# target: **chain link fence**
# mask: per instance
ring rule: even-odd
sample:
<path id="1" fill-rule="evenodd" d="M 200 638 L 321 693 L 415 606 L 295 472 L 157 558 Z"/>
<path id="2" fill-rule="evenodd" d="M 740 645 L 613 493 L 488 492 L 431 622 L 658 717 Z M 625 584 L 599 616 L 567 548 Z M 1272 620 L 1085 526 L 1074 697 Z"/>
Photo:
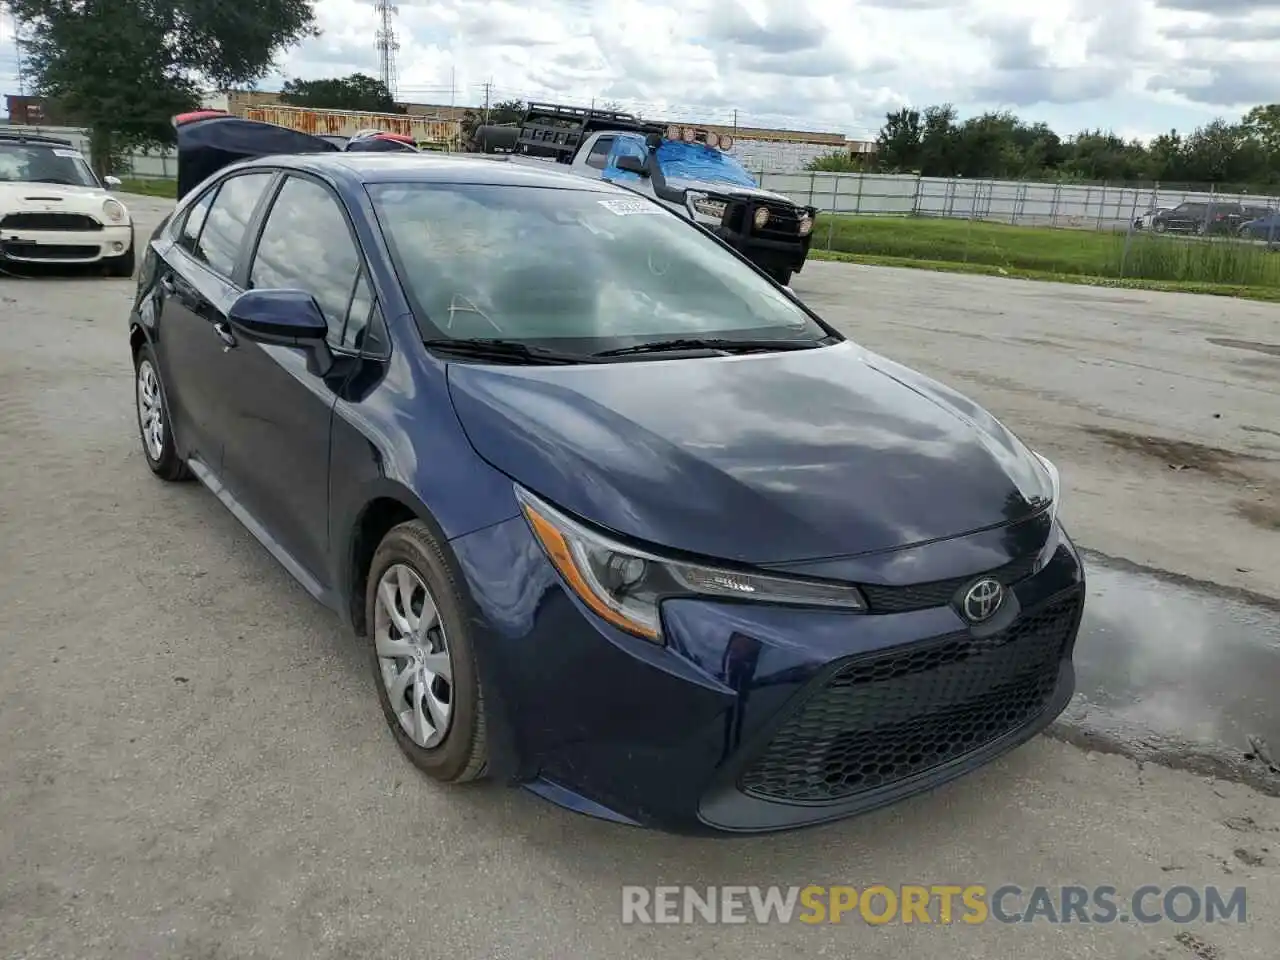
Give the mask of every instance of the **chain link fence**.
<path id="1" fill-rule="evenodd" d="M 781 173 L 758 173 L 761 186 L 820 210 L 814 241 L 815 249 L 877 258 L 992 267 L 993 272 L 1056 274 L 1256 286 L 1280 286 L 1280 198 L 1263 194 L 1226 192 L 1211 186 L 1148 184 L 1074 184 L 825 172 Z"/>

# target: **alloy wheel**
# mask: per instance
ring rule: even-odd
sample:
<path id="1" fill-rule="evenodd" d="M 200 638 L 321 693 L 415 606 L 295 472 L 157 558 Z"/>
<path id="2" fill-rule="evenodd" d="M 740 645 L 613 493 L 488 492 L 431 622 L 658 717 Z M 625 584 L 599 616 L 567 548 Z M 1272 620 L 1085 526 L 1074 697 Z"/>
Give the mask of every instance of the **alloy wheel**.
<path id="1" fill-rule="evenodd" d="M 451 655 L 436 603 L 421 576 L 405 563 L 395 563 L 388 568 L 379 581 L 374 610 L 374 639 L 381 677 L 391 705 L 405 734 L 418 746 L 428 749 L 437 746 L 448 732 L 453 706 L 453 667 Z"/>
<path id="2" fill-rule="evenodd" d="M 163 406 L 158 378 L 150 361 L 144 358 L 138 366 L 136 389 L 138 416 L 144 443 L 151 460 L 155 462 L 160 461 L 163 455 L 165 435 L 165 423 Z"/>

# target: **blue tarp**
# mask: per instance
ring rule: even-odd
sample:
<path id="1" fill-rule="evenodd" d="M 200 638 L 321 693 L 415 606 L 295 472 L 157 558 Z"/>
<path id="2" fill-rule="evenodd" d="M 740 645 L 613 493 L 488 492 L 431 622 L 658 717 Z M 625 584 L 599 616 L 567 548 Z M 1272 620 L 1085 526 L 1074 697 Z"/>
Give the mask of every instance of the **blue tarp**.
<path id="1" fill-rule="evenodd" d="M 717 149 L 702 144 L 679 141 L 664 140 L 656 152 L 656 159 L 666 179 L 684 179 L 694 181 L 726 183 L 744 187 L 758 187 L 756 181 L 735 158 Z"/>

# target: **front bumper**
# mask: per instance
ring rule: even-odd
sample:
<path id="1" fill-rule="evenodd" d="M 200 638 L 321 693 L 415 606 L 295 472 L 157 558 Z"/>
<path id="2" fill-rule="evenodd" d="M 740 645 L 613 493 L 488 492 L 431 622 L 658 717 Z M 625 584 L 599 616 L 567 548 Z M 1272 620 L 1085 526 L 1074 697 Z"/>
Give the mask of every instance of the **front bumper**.
<path id="1" fill-rule="evenodd" d="M 491 766 L 495 776 L 525 785 L 559 804 L 609 819 L 684 833 L 750 833 L 798 827 L 843 818 L 937 786 L 997 757 L 1042 730 L 1064 709 L 1075 688 L 1071 659 L 1083 605 L 1084 575 L 1077 553 L 1061 529 L 1042 569 L 1011 584 L 1007 607 L 985 627 L 970 629 L 948 604 L 866 615 L 687 599 L 664 603 L 665 648 L 619 633 L 593 615 L 564 587 L 520 517 L 453 542 L 479 610 L 476 652 L 489 706 Z"/>
<path id="2" fill-rule="evenodd" d="M 35 264 L 90 264 L 106 259 L 125 256 L 133 241 L 133 229 L 131 224 L 105 226 L 97 230 L 58 230 L 0 227 L 0 261 Z"/>
<path id="3" fill-rule="evenodd" d="M 807 212 L 812 222 L 816 217 L 816 208 L 787 208 L 777 203 L 762 203 L 735 201 L 730 203 L 721 224 L 712 228 L 714 233 L 736 250 L 765 270 L 783 270 L 799 272 L 807 259 L 814 232 L 801 237 L 796 229 L 797 213 Z M 771 220 L 763 230 L 755 228 L 753 219 L 759 206 L 766 206 L 771 212 Z"/>

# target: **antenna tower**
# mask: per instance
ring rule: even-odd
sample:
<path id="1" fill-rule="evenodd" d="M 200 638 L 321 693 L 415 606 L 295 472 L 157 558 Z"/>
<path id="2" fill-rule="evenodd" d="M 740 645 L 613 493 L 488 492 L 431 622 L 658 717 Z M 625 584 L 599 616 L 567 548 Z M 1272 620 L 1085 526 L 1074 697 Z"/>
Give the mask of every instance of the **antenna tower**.
<path id="1" fill-rule="evenodd" d="M 399 9 L 388 0 L 374 0 L 379 19 L 379 26 L 376 32 L 376 45 L 379 52 L 380 66 L 380 78 L 394 100 L 396 96 L 397 75 L 396 66 L 396 55 L 399 45 L 393 23 L 393 19 Z"/>

